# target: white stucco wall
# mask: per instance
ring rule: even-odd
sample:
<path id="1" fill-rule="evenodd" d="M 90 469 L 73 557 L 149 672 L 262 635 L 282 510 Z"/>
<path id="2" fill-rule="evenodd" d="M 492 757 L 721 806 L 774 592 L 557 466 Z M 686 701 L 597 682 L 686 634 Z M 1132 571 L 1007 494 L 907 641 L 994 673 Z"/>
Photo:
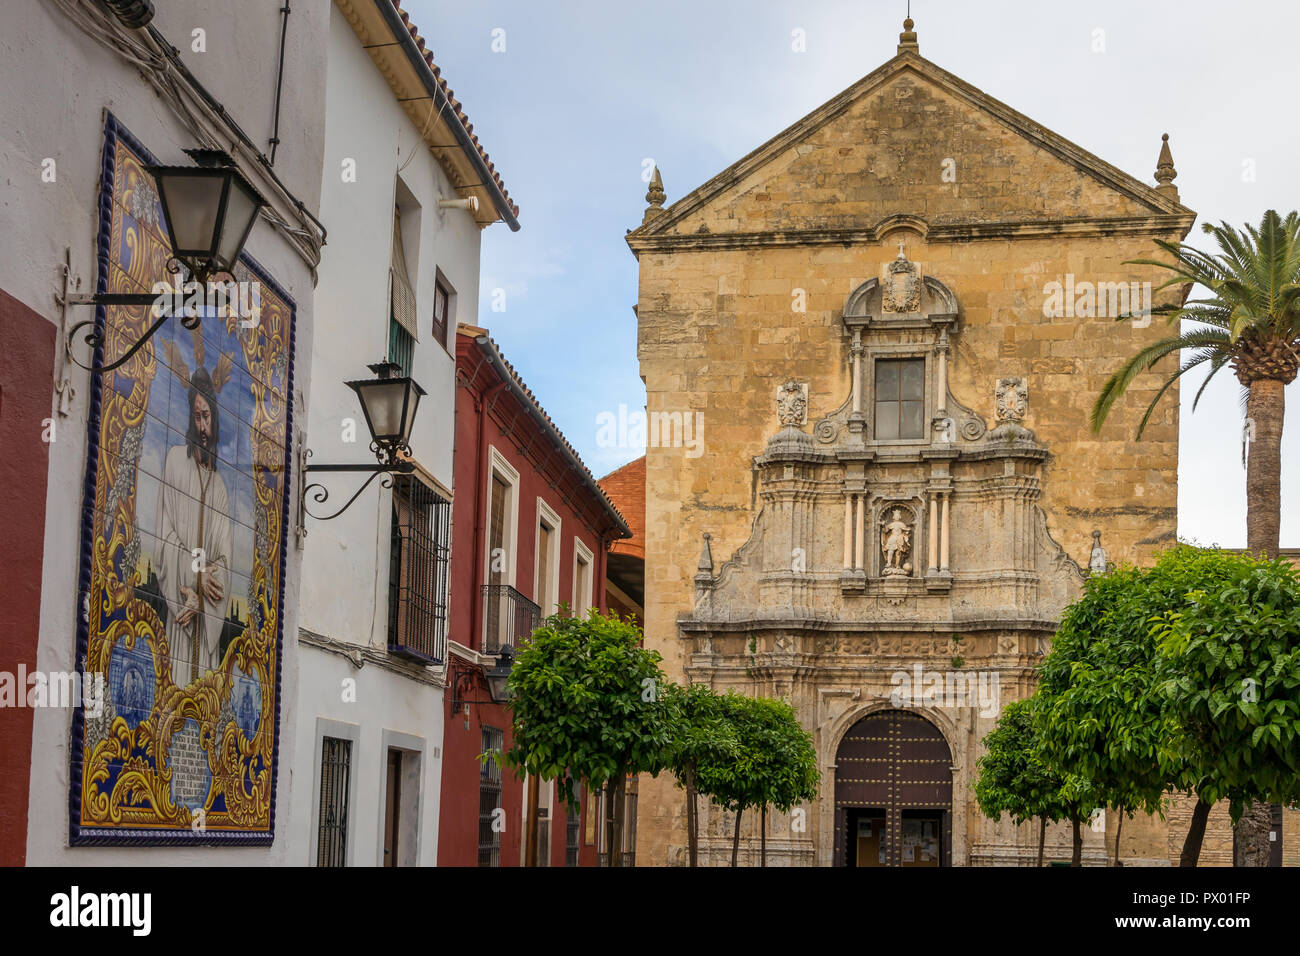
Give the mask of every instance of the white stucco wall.
<path id="1" fill-rule="evenodd" d="M 477 314 L 480 230 L 466 211 L 437 209 L 437 199 L 458 197 L 341 13 L 332 8 L 325 82 L 326 109 L 322 217 L 336 225 L 323 255 L 316 301 L 319 327 L 312 354 L 314 388 L 308 418 L 308 442 L 315 463 L 371 463 L 367 429 L 355 395 L 343 382 L 371 376 L 366 364 L 385 360 L 388 348 L 388 275 L 391 258 L 393 216 L 398 176 L 420 208 L 418 232 L 404 217 L 404 244 L 416 294 L 419 329 L 411 374 L 427 392 L 420 406 L 411 443 L 416 462 L 451 491 L 455 390 L 455 358 L 432 337 L 435 276 L 440 272 L 455 292 L 448 342 L 454 350 L 454 321 Z M 381 862 L 386 756 L 384 734 L 406 734 L 423 741 L 420 832 L 408 835 L 422 865 L 435 863 L 441 768 L 443 690 L 372 662 L 359 669 L 343 657 L 303 643 L 298 741 L 294 768 L 305 783 L 294 794 L 292 862 L 310 862 L 318 810 L 311 785 L 319 774 L 317 722 L 326 719 L 356 726 L 359 739 L 351 770 L 358 780 L 356 805 L 349 808 L 352 864 L 373 865 Z M 326 522 L 308 519 L 301 584 L 302 628 L 338 642 L 386 650 L 391 493 L 375 483 L 342 515 Z M 341 474 L 312 476 L 327 486 L 331 499 L 313 509 L 328 514 L 345 502 L 365 476 Z M 344 678 L 357 680 L 355 702 L 344 700 Z M 344 442 L 344 420 L 355 422 L 356 441 Z M 355 171 L 355 181 L 344 181 L 344 166 Z"/>
<path id="2" fill-rule="evenodd" d="M 67 22 L 58 7 L 36 0 L 6 2 L 0 39 L 0 89 L 4 90 L 0 143 L 0 287 L 55 324 L 60 316 L 54 301 L 66 246 L 85 293 L 93 290 L 103 110 L 110 110 L 161 162 L 189 163 L 181 149 L 198 144 L 130 65 Z M 297 583 L 300 559 L 291 534 L 285 576 L 279 770 L 276 780 L 276 838 L 272 846 L 253 848 L 67 847 L 70 710 L 38 709 L 34 713 L 27 854 L 28 864 L 89 865 L 265 865 L 288 861 L 288 840 L 283 837 L 291 801 L 291 766 L 297 709 Z M 279 39 L 278 6 L 261 0 L 230 0 L 217 7 L 199 0 L 174 0 L 159 5 L 155 24 L 177 47 L 186 48 L 193 25 L 206 28 L 207 54 L 185 53 L 190 68 L 222 101 L 253 139 L 262 143 L 270 135 L 277 56 L 265 52 Z M 71 365 L 69 375 L 76 392 L 69 417 L 59 419 L 50 457 L 37 667 L 43 670 L 73 671 L 81 498 L 85 468 L 89 373 Z M 310 210 L 317 205 L 322 150 L 323 80 L 327 9 L 316 3 L 295 5 L 288 35 L 278 173 Z M 259 222 L 245 247 L 297 302 L 296 427 L 310 389 L 313 285 L 308 265 L 266 222 Z M 43 158 L 56 159 L 57 181 L 41 183 Z M 92 317 L 90 307 L 75 307 L 69 321 Z"/>

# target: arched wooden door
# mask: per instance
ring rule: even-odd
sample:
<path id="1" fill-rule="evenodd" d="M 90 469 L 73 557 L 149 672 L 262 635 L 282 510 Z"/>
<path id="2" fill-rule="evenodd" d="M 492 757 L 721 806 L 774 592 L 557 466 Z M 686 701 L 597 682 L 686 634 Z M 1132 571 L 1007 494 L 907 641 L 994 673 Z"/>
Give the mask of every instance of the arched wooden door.
<path id="1" fill-rule="evenodd" d="M 951 866 L 952 792 L 951 753 L 940 731 L 924 717 L 908 711 L 895 709 L 873 713 L 854 724 L 842 739 L 836 754 L 834 863 L 838 866 Z"/>

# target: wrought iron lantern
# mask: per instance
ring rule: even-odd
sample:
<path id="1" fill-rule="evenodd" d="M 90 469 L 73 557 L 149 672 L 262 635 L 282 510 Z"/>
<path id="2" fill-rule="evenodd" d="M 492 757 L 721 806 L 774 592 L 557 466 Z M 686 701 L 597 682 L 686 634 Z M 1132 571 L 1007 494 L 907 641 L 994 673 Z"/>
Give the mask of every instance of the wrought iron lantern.
<path id="1" fill-rule="evenodd" d="M 184 151 L 194 159 L 197 166 L 145 166 L 156 185 L 172 251 L 166 267 L 174 276 L 188 275 L 189 280 L 205 288 L 212 277 L 232 272 L 261 208 L 267 203 L 235 166 L 234 160 L 222 150 L 190 149 Z M 68 354 L 76 364 L 99 375 L 117 368 L 133 357 L 173 314 L 168 304 L 176 298 L 152 293 L 121 293 L 67 294 L 63 300 L 70 305 L 121 306 L 154 306 L 155 321 L 125 353 L 109 365 L 85 364 L 71 354 L 71 341 L 82 328 L 92 326 L 84 341 L 96 350 L 103 341 L 103 334 L 94 327 L 95 318 L 75 324 L 68 333 Z M 181 317 L 182 324 L 191 329 L 201 322 L 200 314 Z"/>
<path id="2" fill-rule="evenodd" d="M 309 492 L 314 503 L 323 504 L 329 497 L 329 490 L 317 482 L 307 485 L 300 490 L 300 528 L 303 514 L 321 520 L 331 520 L 344 512 L 377 477 L 383 476 L 382 487 L 391 487 L 393 474 L 411 474 L 415 469 L 410 457 L 409 440 L 420 399 L 425 393 L 424 389 L 409 376 L 397 376 L 402 367 L 390 362 L 382 362 L 367 366 L 377 376 L 372 379 L 351 381 L 346 383 L 356 393 L 371 435 L 370 449 L 376 458 L 376 464 L 310 464 L 304 460 L 312 455 L 310 448 L 304 452 L 303 474 L 317 472 L 356 472 L 370 474 L 367 479 L 341 508 L 328 515 L 316 515 L 307 508 L 306 500 Z"/>

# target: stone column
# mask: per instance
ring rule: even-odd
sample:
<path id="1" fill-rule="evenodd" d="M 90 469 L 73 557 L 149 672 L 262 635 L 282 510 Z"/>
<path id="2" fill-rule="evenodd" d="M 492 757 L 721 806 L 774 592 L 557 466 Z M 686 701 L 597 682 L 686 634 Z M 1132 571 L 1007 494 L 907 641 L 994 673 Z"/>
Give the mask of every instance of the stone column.
<path id="1" fill-rule="evenodd" d="M 856 543 L 856 569 L 865 570 L 864 556 L 866 495 L 857 495 L 857 504 Z"/>
<path id="2" fill-rule="evenodd" d="M 863 351 L 860 341 L 861 335 L 859 330 L 854 328 L 854 342 L 851 348 L 852 364 L 852 413 L 856 416 L 860 415 L 862 410 L 861 399 L 861 355 Z"/>
<path id="3" fill-rule="evenodd" d="M 938 497 L 936 492 L 930 491 L 929 525 L 928 571 L 931 575 L 938 570 L 938 534 L 939 530 Z"/>
<path id="4" fill-rule="evenodd" d="M 853 529 L 852 525 L 853 519 L 853 495 L 846 493 L 845 500 L 844 531 L 844 570 L 850 570 L 853 565 L 852 537 Z"/>
<path id="5" fill-rule="evenodd" d="M 942 508 L 941 538 L 940 549 L 940 571 L 948 572 L 949 566 L 949 503 L 950 493 L 943 493 Z"/>
<path id="6" fill-rule="evenodd" d="M 936 349 L 938 357 L 937 392 L 935 407 L 938 413 L 946 413 L 946 406 L 948 386 L 948 373 L 947 364 L 949 348 L 946 328 L 941 333 Z"/>

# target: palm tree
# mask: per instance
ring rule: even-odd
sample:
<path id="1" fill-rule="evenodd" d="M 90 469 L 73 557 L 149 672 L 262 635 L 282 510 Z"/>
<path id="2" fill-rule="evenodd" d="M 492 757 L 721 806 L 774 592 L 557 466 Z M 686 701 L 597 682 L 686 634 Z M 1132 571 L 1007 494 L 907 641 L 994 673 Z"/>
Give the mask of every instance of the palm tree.
<path id="1" fill-rule="evenodd" d="M 1185 318 L 1198 324 L 1139 350 L 1106 382 L 1091 411 L 1092 430 L 1099 431 L 1114 403 L 1137 377 L 1166 357 L 1185 349 L 1191 351 L 1155 395 L 1137 430 L 1139 439 L 1162 395 L 1188 370 L 1208 363 L 1209 373 L 1194 397 L 1193 412 L 1211 378 L 1228 365 L 1246 391 L 1246 439 L 1249 444 L 1247 483 L 1247 549 L 1276 559 L 1279 551 L 1281 443 L 1284 415 L 1284 390 L 1300 369 L 1300 213 L 1293 211 L 1283 220 L 1275 210 L 1266 211 L 1259 227 L 1239 231 L 1226 224 L 1203 224 L 1203 232 L 1214 236 L 1221 252 L 1208 254 L 1186 244 L 1155 240 L 1174 261 L 1143 259 L 1130 263 L 1160 267 L 1174 274 L 1157 288 L 1201 286 L 1209 291 L 1209 297 L 1153 307 L 1151 313 L 1166 316 L 1171 326 Z M 1270 812 L 1266 803 L 1252 803 L 1237 826 L 1237 865 L 1268 865 Z"/>

